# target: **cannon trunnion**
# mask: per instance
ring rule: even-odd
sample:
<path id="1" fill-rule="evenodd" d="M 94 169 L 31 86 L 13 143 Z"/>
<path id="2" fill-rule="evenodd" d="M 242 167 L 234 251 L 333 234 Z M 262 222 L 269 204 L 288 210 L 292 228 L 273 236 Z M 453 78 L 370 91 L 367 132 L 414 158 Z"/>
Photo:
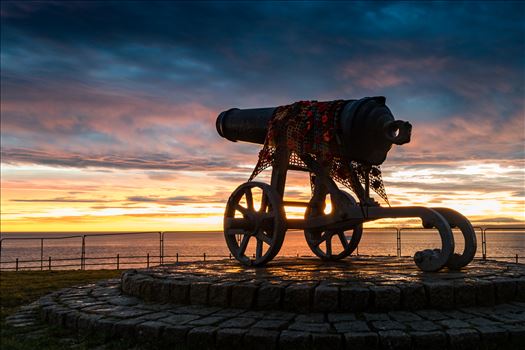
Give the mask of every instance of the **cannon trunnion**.
<path id="1" fill-rule="evenodd" d="M 303 229 L 306 240 L 313 253 L 324 260 L 337 260 L 347 257 L 357 248 L 362 234 L 364 222 L 385 218 L 418 217 L 422 220 L 423 228 L 436 228 L 441 238 L 441 248 L 415 252 L 414 261 L 422 271 L 437 271 L 444 267 L 459 269 L 472 261 L 476 251 L 476 237 L 470 221 L 455 210 L 445 208 L 407 207 L 382 207 L 370 197 L 370 187 L 388 202 L 378 166 L 383 163 L 393 144 L 401 145 L 410 141 L 412 127 L 408 122 L 395 120 L 383 96 L 350 100 L 340 100 L 324 102 L 302 101 L 286 106 L 251 109 L 230 109 L 219 114 L 215 125 L 220 136 L 234 142 L 241 141 L 264 145 L 256 167 L 249 181 L 239 186 L 228 199 L 224 219 L 224 233 L 227 245 L 234 257 L 245 265 L 263 265 L 272 260 L 279 252 L 287 229 Z M 310 172 L 312 195 L 309 202 L 287 201 L 283 199 L 287 173 L 290 169 Z M 286 218 L 285 206 L 305 207 L 304 219 Z M 461 231 L 465 241 L 463 252 L 455 253 L 454 237 L 451 230 L 455 227 Z M 272 167 L 271 184 L 252 181 L 259 172 L 268 166 Z M 358 201 L 349 193 L 340 189 L 335 181 L 347 187 L 357 196 Z M 330 212 L 325 212 L 328 205 Z"/>

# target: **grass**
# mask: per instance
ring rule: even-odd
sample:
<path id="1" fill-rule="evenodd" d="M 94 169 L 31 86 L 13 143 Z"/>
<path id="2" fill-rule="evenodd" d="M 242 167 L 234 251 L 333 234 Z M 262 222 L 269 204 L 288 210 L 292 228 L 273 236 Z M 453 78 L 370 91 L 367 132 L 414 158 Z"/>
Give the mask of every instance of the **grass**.
<path id="1" fill-rule="evenodd" d="M 0 346 L 3 350 L 10 349 L 24 350 L 29 349 L 69 349 L 74 345 L 63 340 L 74 336 L 66 331 L 48 327 L 38 339 L 27 339 L 23 335 L 33 329 L 16 329 L 5 324 L 5 318 L 14 313 L 20 306 L 28 304 L 53 291 L 72 286 L 91 283 L 99 280 L 118 277 L 122 271 L 110 270 L 88 270 L 86 271 L 27 271 L 11 272 L 1 271 L 0 276 L 0 323 L 1 327 L 0 340 Z M 79 339 L 79 342 L 75 342 L 75 349 L 88 349 L 101 345 L 97 339 Z M 117 343 L 114 348 L 119 348 Z"/>

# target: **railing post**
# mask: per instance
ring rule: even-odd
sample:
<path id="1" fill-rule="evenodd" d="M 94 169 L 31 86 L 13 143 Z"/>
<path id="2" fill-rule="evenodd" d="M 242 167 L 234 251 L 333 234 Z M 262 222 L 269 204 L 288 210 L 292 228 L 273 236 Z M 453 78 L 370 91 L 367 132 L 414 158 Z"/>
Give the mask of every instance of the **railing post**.
<path id="1" fill-rule="evenodd" d="M 176 256 L 176 261 L 178 264 L 179 260 L 179 254 L 177 251 Z"/>
<path id="2" fill-rule="evenodd" d="M 159 265 L 162 265 L 163 263 L 163 242 L 164 238 L 163 236 L 163 232 L 159 232 Z"/>
<path id="3" fill-rule="evenodd" d="M 518 264 L 519 258 L 517 253 L 515 257 L 516 260 L 516 264 Z"/>
<path id="4" fill-rule="evenodd" d="M 51 256 L 49 256 L 48 263 L 48 269 L 51 270 Z"/>
<path id="5" fill-rule="evenodd" d="M 120 265 L 119 258 L 119 254 L 117 254 L 116 261 L 116 269 L 119 270 L 119 263 Z"/>
<path id="6" fill-rule="evenodd" d="M 487 256 L 486 251 L 486 229 L 482 229 L 482 259 L 485 260 L 486 260 Z"/>
<path id="7" fill-rule="evenodd" d="M 19 260 L 20 259 L 16 258 L 15 269 L 15 271 L 18 271 L 19 267 Z"/>
<path id="8" fill-rule="evenodd" d="M 231 261 L 232 257 L 231 253 L 229 253 L 229 254 L 229 258 Z"/>
<path id="9" fill-rule="evenodd" d="M 81 270 L 85 270 L 85 241 L 86 235 L 83 235 L 82 237 L 81 254 Z"/>
<path id="10" fill-rule="evenodd" d="M 147 267 L 149 270 L 150 264 L 150 255 L 148 251 L 147 256 Z"/>
<path id="11" fill-rule="evenodd" d="M 41 262 L 41 272 L 43 269 L 43 245 L 44 239 L 42 238 L 41 237 L 40 253 L 42 254 L 40 254 L 41 260 L 40 258 Z"/>
<path id="12" fill-rule="evenodd" d="M 203 258 L 205 262 L 206 260 L 206 253 L 203 253 Z"/>
<path id="13" fill-rule="evenodd" d="M 396 228 L 396 232 L 397 248 L 397 257 L 400 258 L 401 256 L 401 230 L 398 228 Z"/>

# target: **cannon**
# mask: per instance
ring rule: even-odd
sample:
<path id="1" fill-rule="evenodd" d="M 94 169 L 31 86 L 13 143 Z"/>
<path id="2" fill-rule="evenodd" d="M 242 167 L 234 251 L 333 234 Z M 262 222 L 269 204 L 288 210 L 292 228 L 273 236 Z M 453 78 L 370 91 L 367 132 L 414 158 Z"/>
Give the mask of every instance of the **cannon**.
<path id="1" fill-rule="evenodd" d="M 332 261 L 342 259 L 352 254 L 358 246 L 363 232 L 363 223 L 384 218 L 421 218 L 423 228 L 436 228 L 440 235 L 441 247 L 416 252 L 413 260 L 422 271 L 437 271 L 443 268 L 460 269 L 472 261 L 476 251 L 476 236 L 470 221 L 458 212 L 448 208 L 431 208 L 418 206 L 390 207 L 382 180 L 380 167 L 392 146 L 410 142 L 412 128 L 409 122 L 396 120 L 387 106 L 385 97 L 378 96 L 352 100 L 319 101 L 300 101 L 286 106 L 250 109 L 230 109 L 219 114 L 215 125 L 219 135 L 233 142 L 242 141 L 263 145 L 256 167 L 249 179 L 234 190 L 227 202 L 224 217 L 224 235 L 229 250 L 236 259 L 246 266 L 262 266 L 272 260 L 281 249 L 287 229 L 304 230 L 306 242 L 314 254 L 323 260 Z M 292 201 L 284 199 L 287 171 L 301 171 L 310 173 L 311 196 L 309 201 Z M 463 252 L 455 253 L 453 227 L 460 230 L 465 242 Z M 304 218 L 287 218 L 286 207 L 304 207 Z M 258 174 L 268 167 L 272 168 L 270 184 L 254 181 Z M 388 206 L 381 206 L 370 194 L 372 189 Z M 336 182 L 345 187 L 357 197 L 339 188 Z M 248 253 L 248 245 L 254 248 L 253 254 Z"/>

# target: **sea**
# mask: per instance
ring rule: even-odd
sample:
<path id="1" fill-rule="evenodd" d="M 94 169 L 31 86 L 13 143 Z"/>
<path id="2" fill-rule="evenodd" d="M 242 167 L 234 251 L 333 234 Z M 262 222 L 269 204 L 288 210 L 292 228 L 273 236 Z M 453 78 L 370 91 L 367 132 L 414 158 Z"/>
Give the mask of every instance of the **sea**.
<path id="1" fill-rule="evenodd" d="M 168 263 L 179 261 L 192 261 L 229 258 L 229 252 L 222 232 L 180 232 L 170 231 L 162 234 L 158 232 L 132 233 L 104 232 L 62 232 L 58 233 L 42 232 L 20 233 L 0 233 L 1 245 L 0 268 L 4 270 L 23 269 L 51 270 L 66 269 L 81 269 L 82 244 L 84 240 L 85 269 L 107 269 L 155 266 L 161 262 Z M 425 230 L 401 229 L 398 243 L 398 234 L 396 229 L 372 228 L 365 228 L 356 255 L 397 256 L 399 247 L 401 256 L 412 256 L 418 250 L 438 248 L 440 244 L 439 234 L 433 230 Z M 525 228 L 509 230 L 493 228 L 485 231 L 486 258 L 508 261 L 525 263 Z M 306 243 L 303 231 L 288 230 L 284 242 L 278 256 L 285 257 L 310 257 L 314 255 Z M 477 257 L 481 258 L 483 253 L 481 229 L 477 229 Z M 454 231 L 457 252 L 463 250 L 463 241 L 460 231 Z M 247 254 L 252 254 L 254 247 L 250 244 Z"/>

